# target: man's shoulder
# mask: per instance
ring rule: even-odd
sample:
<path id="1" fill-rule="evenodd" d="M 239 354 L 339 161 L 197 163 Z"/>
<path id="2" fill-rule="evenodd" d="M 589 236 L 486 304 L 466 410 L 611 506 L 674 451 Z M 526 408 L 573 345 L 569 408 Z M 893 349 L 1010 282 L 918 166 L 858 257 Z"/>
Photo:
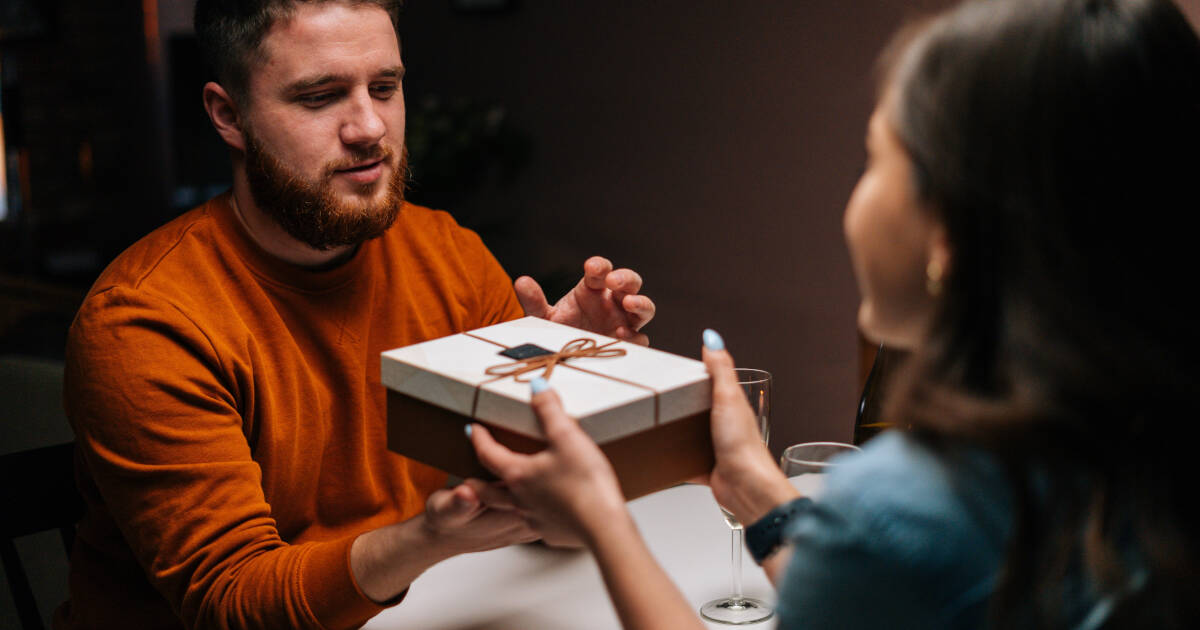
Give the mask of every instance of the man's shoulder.
<path id="1" fill-rule="evenodd" d="M 162 275 L 173 273 L 179 265 L 196 271 L 197 265 L 196 244 L 209 244 L 214 240 L 211 202 L 192 209 L 169 221 L 141 238 L 116 257 L 100 275 L 93 287 L 92 294 L 119 286 L 138 288 Z"/>
<path id="2" fill-rule="evenodd" d="M 215 216 L 223 197 L 218 197 L 178 216 L 157 228 L 134 243 L 115 258 L 98 277 L 85 299 L 81 311 L 107 308 L 117 304 L 135 303 L 167 305 L 184 310 L 193 309 L 207 300 L 213 299 L 220 286 L 230 281 L 229 252 L 225 251 L 224 236 Z"/>

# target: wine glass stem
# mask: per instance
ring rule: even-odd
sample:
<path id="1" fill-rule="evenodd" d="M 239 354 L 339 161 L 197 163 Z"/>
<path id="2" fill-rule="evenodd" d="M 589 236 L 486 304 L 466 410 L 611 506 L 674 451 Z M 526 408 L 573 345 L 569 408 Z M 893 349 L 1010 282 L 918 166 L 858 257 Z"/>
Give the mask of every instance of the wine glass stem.
<path id="1" fill-rule="evenodd" d="M 744 530 L 741 528 L 733 528 L 732 533 L 732 546 L 731 553 L 733 584 L 733 592 L 732 599 L 739 603 L 743 598 L 742 571 L 742 551 L 743 543 L 742 539 Z"/>

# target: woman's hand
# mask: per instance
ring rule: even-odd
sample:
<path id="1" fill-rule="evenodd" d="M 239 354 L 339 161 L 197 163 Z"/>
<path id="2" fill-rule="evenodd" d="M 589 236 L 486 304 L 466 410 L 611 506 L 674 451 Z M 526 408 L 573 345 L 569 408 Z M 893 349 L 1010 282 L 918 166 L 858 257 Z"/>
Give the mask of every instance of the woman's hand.
<path id="1" fill-rule="evenodd" d="M 711 429 L 716 464 L 707 481 L 718 503 L 733 513 L 742 523 L 752 524 L 772 508 L 798 495 L 781 471 L 763 441 L 753 413 L 742 387 L 738 384 L 732 356 L 725 350 L 722 338 L 714 330 L 705 330 L 703 359 L 713 380 Z"/>
<path id="2" fill-rule="evenodd" d="M 479 424 L 469 425 L 468 433 L 481 463 L 505 482 L 517 508 L 535 528 L 543 532 L 548 539 L 581 538 L 593 553 L 622 626 L 628 630 L 659 628 L 702 628 L 693 608 L 658 564 L 647 547 L 625 505 L 625 499 L 610 463 L 592 439 L 565 412 L 558 397 L 541 378 L 532 380 L 532 405 L 540 421 L 548 443 L 547 449 L 532 455 L 517 454 L 495 441 L 485 427 Z"/>
<path id="3" fill-rule="evenodd" d="M 516 506 L 534 528 L 542 532 L 549 542 L 577 540 L 591 541 L 595 530 L 626 514 L 625 499 L 610 463 L 595 443 L 564 410 L 557 394 L 539 377 L 531 382 L 533 393 L 531 404 L 542 426 L 548 445 L 546 449 L 533 455 L 515 453 L 494 440 L 487 428 L 479 424 L 469 425 L 469 435 L 481 463 L 504 481 L 515 500 Z"/>

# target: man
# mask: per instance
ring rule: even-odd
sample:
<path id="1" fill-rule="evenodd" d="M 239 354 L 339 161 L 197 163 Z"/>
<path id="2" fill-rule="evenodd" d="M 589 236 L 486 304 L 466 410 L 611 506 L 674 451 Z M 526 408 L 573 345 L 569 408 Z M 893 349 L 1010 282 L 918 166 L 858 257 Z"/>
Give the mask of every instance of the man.
<path id="1" fill-rule="evenodd" d="M 514 513 L 485 508 L 481 500 L 503 491 L 473 480 L 445 490 L 446 475 L 387 452 L 380 351 L 531 314 L 644 343 L 638 329 L 654 315 L 654 304 L 639 294 L 641 278 L 598 257 L 585 262 L 585 279 L 555 306 L 549 306 L 536 282 L 522 277 L 513 289 L 505 273 L 477 237 L 444 214 L 402 203 L 405 165 L 401 59 L 391 3 L 383 1 L 199 1 L 196 30 L 220 81 L 203 87 L 204 105 L 233 158 L 234 188 L 153 232 L 114 261 L 93 287 L 70 332 L 65 403 L 77 436 L 81 490 L 89 507 L 72 554 L 71 600 L 56 612 L 56 627 L 353 628 L 399 600 L 422 570 L 455 554 L 533 540 L 540 536 Z"/>

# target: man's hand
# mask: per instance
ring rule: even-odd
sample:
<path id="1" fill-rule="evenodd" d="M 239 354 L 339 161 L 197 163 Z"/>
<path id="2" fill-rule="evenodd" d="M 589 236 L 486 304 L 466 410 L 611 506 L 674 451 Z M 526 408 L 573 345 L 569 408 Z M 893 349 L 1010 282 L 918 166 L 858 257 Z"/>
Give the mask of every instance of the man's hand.
<path id="1" fill-rule="evenodd" d="M 643 345 L 648 345 L 648 337 L 638 331 L 655 316 L 655 305 L 648 297 L 638 294 L 642 286 L 641 276 L 629 269 L 614 269 L 611 261 L 595 255 L 584 262 L 584 278 L 552 307 L 538 283 L 528 276 L 518 277 L 514 286 L 519 300 L 526 314 Z"/>
<path id="2" fill-rule="evenodd" d="M 523 542 L 530 542 L 541 537 L 515 510 L 511 496 L 497 484 L 489 484 L 477 479 L 468 479 L 456 487 L 435 492 L 427 500 L 423 526 L 432 539 L 442 541 L 455 553 L 465 553 L 489 550 Z"/>
<path id="3" fill-rule="evenodd" d="M 425 512 L 408 520 L 360 534 L 351 545 L 350 562 L 352 575 L 364 594 L 374 601 L 381 603 L 392 600 L 430 566 L 458 554 L 493 549 L 513 544 L 537 540 L 540 536 L 515 509 L 511 498 L 502 487 L 470 478 L 454 488 L 435 491 L 427 500 Z"/>

